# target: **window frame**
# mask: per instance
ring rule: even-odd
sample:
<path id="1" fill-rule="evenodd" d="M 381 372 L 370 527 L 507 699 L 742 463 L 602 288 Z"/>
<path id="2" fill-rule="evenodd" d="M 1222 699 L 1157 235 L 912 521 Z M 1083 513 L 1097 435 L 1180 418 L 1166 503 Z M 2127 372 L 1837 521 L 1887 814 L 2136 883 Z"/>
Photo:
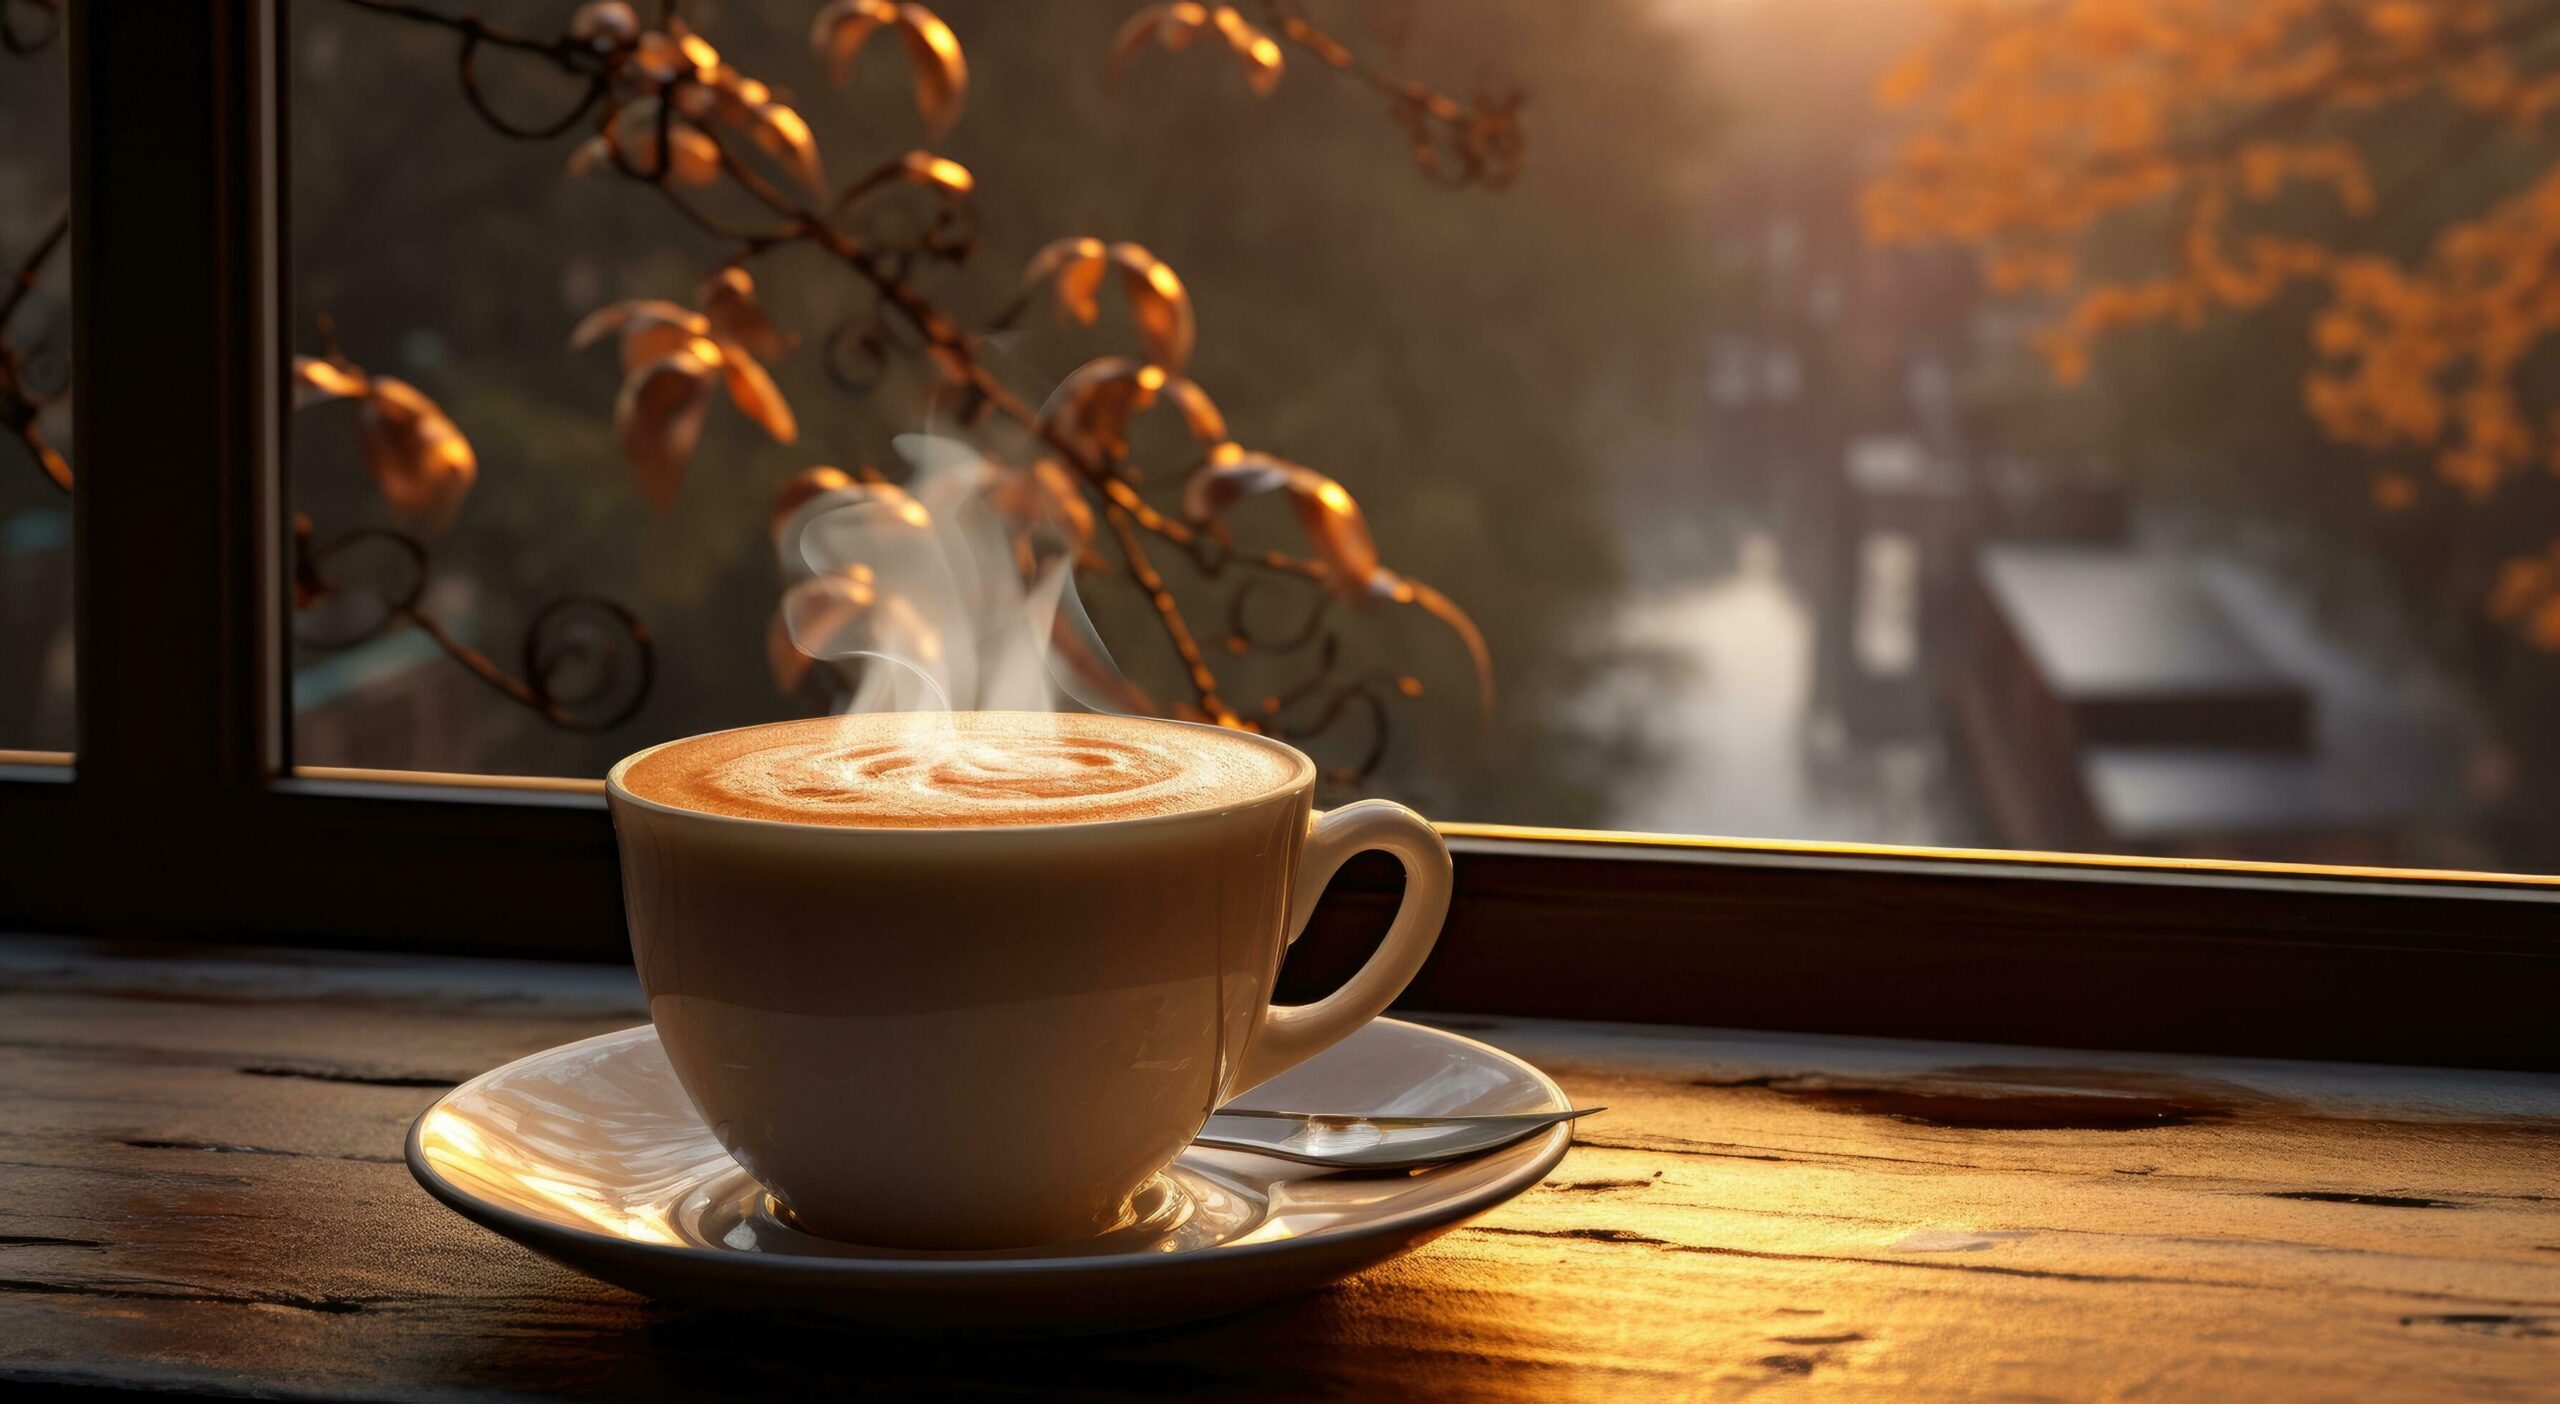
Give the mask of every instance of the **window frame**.
<path id="1" fill-rule="evenodd" d="M 74 504 L 77 759 L 0 753 L 0 927 L 93 932 L 125 938 L 267 942 L 611 961 L 625 960 L 614 844 L 597 785 L 290 768 L 285 579 L 285 137 L 283 0 L 213 0 L 197 6 L 71 5 L 75 409 L 80 477 Z M 2560 996 L 2560 878 L 1589 833 L 1447 823 L 1458 885 L 1448 932 L 1406 1001 L 1422 1008 L 1924 1037 L 2532 1068 L 2560 1068 L 2560 1040 L 2544 1034 Z M 1283 987 L 1301 994 L 1343 974 L 1381 927 L 1397 886 L 1392 863 L 1349 868 L 1291 961 Z"/>

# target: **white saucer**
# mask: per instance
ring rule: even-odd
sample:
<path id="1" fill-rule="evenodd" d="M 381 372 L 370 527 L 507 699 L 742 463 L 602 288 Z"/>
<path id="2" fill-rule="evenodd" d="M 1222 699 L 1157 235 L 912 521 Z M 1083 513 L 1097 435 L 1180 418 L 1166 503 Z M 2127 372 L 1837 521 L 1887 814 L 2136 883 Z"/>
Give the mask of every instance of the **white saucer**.
<path id="1" fill-rule="evenodd" d="M 1125 1329 L 1213 1316 L 1321 1285 L 1403 1253 L 1533 1186 L 1558 1163 L 1571 1141 L 1571 1124 L 1467 1162 L 1385 1177 L 1332 1174 L 1263 1156 L 1193 1147 L 1139 1197 L 1133 1224 L 1087 1243 L 1012 1253 L 923 1253 L 858 1247 L 805 1235 L 777 1214 L 758 1185 L 721 1149 L 678 1085 L 652 1027 L 643 1026 L 551 1049 L 481 1075 L 444 1096 L 411 1127 L 406 1161 L 428 1192 L 469 1219 L 572 1267 L 649 1296 L 735 1308 L 816 1312 L 890 1329 L 1063 1332 Z M 1238 1107 L 1404 1116 L 1469 1115 L 1564 1110 L 1561 1089 L 1532 1065 L 1468 1038 L 1381 1018 L 1336 1046 L 1236 1100 Z"/>

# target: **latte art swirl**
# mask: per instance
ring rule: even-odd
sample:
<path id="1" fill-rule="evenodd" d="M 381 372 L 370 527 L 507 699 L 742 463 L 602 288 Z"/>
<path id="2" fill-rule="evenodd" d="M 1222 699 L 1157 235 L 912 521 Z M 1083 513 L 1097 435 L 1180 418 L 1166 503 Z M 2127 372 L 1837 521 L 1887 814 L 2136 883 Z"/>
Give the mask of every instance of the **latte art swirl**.
<path id="1" fill-rule="evenodd" d="M 885 810 L 949 813 L 984 807 L 1008 817 L 1056 806 L 1070 811 L 1098 803 L 1147 804 L 1170 786 L 1187 785 L 1183 759 L 1168 748 L 1098 738 L 1068 737 L 989 742 L 956 740 L 948 746 L 899 742 L 827 744 L 750 754 L 708 771 L 702 779 L 732 796 L 777 799 L 796 808 L 845 809 L 864 814 Z"/>
<path id="2" fill-rule="evenodd" d="M 1268 795 L 1295 780 L 1303 764 L 1293 755 L 1244 737 L 1119 717 L 1030 713 L 879 713 L 778 724 L 696 738 L 663 747 L 629 766 L 621 783 L 635 795 L 667 805 L 729 816 L 860 827 L 968 827 L 1089 822 L 1216 807 Z"/>

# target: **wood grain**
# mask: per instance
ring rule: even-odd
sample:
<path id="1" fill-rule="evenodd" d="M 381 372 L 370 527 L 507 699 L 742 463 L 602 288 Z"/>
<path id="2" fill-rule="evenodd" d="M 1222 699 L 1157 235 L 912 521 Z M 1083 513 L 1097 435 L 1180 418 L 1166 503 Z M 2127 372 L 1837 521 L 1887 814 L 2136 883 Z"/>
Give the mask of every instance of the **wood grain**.
<path id="1" fill-rule="evenodd" d="M 2560 1398 L 2560 1077 L 2112 1054 L 1458 1017 L 1438 1021 L 1535 1059 L 1601 1115 L 1547 1185 L 1415 1255 L 1315 1295 L 1197 1327 L 1078 1342 L 909 1341 L 661 1308 L 555 1267 L 444 1212 L 398 1163 L 402 1131 L 441 1087 L 502 1061 L 640 1017 L 629 971 L 525 963 L 127 946 L 24 938 L 0 941 L 0 1387 L 34 1382 L 316 1399 L 791 1397 L 865 1387 L 995 1396 L 1397 1395 L 1470 1398 L 1719 1397 L 1793 1388 L 1882 1397 Z"/>

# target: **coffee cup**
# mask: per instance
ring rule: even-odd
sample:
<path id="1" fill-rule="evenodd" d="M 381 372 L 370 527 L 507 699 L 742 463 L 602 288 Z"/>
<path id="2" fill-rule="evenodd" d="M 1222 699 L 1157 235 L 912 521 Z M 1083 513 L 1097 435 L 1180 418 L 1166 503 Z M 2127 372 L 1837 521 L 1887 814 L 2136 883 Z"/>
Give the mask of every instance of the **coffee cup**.
<path id="1" fill-rule="evenodd" d="M 608 777 L 632 947 L 652 1019 L 677 1078 L 719 1141 L 809 1232 L 867 1245 L 964 1251 L 1056 1243 L 1111 1231 L 1225 1100 L 1326 1049 L 1380 1013 L 1407 985 L 1433 946 L 1450 897 L 1450 858 L 1435 829 L 1408 808 L 1378 800 L 1313 811 L 1314 763 L 1290 746 L 1259 735 L 1183 722 L 1083 715 L 885 713 L 780 723 L 674 741 L 624 759 Z M 1365 965 L 1333 994 L 1301 1007 L 1271 1003 L 1280 963 L 1341 863 L 1372 848 L 1401 860 L 1407 889 L 1386 937 Z"/>

